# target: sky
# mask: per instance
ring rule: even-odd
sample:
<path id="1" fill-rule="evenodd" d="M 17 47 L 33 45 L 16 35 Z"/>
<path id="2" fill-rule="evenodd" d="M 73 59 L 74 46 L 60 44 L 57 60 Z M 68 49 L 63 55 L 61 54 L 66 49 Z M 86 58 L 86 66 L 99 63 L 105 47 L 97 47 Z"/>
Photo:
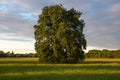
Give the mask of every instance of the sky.
<path id="1" fill-rule="evenodd" d="M 62 4 L 65 8 L 69 10 L 69 9 L 73 8 L 83 13 L 81 17 L 81 19 L 84 19 L 85 23 L 84 33 L 87 41 L 87 51 L 91 49 L 120 49 L 120 0 L 0 0 L 0 50 L 7 51 L 13 51 L 16 53 L 33 53 L 35 52 L 34 47 L 35 40 L 34 39 L 34 29 L 33 27 L 36 23 L 37 25 L 38 15 L 40 15 L 42 11 L 42 7 L 49 6 L 58 4 Z"/>

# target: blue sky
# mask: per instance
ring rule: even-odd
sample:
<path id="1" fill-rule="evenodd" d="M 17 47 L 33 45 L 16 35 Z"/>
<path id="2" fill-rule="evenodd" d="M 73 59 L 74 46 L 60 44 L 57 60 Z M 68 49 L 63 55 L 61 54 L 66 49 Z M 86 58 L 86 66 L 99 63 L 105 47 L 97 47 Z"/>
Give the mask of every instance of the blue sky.
<path id="1" fill-rule="evenodd" d="M 84 19 L 86 24 L 85 25 L 84 31 L 87 41 L 87 46 L 88 44 L 87 50 L 92 49 L 120 49 L 120 0 L 0 0 L 0 50 L 9 51 L 15 51 L 15 53 L 19 53 L 35 52 L 34 49 L 34 41 L 35 43 L 34 36 L 34 32 L 33 25 L 35 25 L 36 24 L 38 19 L 38 15 L 41 14 L 42 10 L 43 7 L 57 4 L 63 4 L 63 5 L 66 9 L 70 9 L 73 8 L 79 11 L 83 12 L 82 17 L 80 18 Z"/>

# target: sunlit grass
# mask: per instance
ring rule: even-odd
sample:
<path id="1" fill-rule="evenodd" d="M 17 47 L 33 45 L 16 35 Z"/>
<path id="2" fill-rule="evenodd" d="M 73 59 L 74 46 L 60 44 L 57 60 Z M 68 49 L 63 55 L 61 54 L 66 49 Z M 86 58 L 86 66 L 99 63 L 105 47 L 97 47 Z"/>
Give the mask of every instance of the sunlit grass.
<path id="1" fill-rule="evenodd" d="M 54 71 L 37 71 L 23 72 L 25 73 L 20 72 L 10 73 L 6 73 L 0 74 L 0 76 L 17 76 L 30 75 L 40 75 L 53 74 L 65 75 L 66 74 L 120 74 L 120 71 L 118 70 L 110 70 L 112 71 L 106 70 L 93 70 L 95 71 L 91 70 L 57 70 L 59 71 L 56 70 Z"/>
<path id="2" fill-rule="evenodd" d="M 120 58 L 86 58 L 85 61 L 95 61 L 93 62 L 98 61 L 103 61 L 110 62 L 108 61 L 113 62 L 120 62 Z"/>
<path id="3" fill-rule="evenodd" d="M 38 58 L 0 58 L 0 62 L 5 61 L 3 62 L 8 61 L 18 61 L 22 62 L 23 61 L 38 61 Z"/>
<path id="4" fill-rule="evenodd" d="M 77 64 L 43 64 L 38 62 L 38 58 L 0 58 L 0 80 L 120 80 L 120 59 L 86 59 L 85 62 Z"/>
<path id="5" fill-rule="evenodd" d="M 82 66 L 120 66 L 120 64 L 116 63 L 110 63 L 108 64 L 104 63 L 92 64 L 94 63 L 88 64 L 31 64 L 33 63 L 29 64 L 30 63 L 26 64 L 28 63 L 24 64 L 25 63 L 21 64 L 17 63 L 12 64 L 14 63 L 5 64 L 7 63 L 1 65 L 0 63 L 0 66 L 8 66 L 6 67 L 13 66 L 32 66 L 30 67 L 35 66 L 57 66 L 55 67 L 59 66 L 63 67 L 61 66 L 72 66 L 74 67 L 77 66 L 75 67 L 79 66 L 77 67 Z"/>

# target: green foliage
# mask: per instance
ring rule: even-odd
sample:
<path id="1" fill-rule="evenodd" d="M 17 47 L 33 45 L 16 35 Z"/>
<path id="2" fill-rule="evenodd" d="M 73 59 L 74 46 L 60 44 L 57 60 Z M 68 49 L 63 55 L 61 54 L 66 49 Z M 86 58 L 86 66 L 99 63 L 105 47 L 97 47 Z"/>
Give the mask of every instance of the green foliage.
<path id="1" fill-rule="evenodd" d="M 83 32 L 84 24 L 85 26 L 84 20 L 80 19 L 80 17 L 82 13 L 77 11 L 73 9 L 67 10 L 60 5 L 56 5 L 52 6 L 47 6 L 43 8 L 42 13 L 43 14 L 39 15 L 38 24 L 34 26 L 35 31 L 34 33 L 36 42 L 35 43 L 35 49 L 38 55 L 39 55 L 39 59 L 41 62 L 52 63 L 77 63 L 82 60 L 84 59 L 84 53 L 83 49 L 86 49 L 86 41 Z"/>
<path id="2" fill-rule="evenodd" d="M 85 56 L 87 57 L 85 58 L 120 58 L 120 50 L 108 50 L 104 49 L 102 50 L 89 50 L 88 54 L 87 52 Z"/>

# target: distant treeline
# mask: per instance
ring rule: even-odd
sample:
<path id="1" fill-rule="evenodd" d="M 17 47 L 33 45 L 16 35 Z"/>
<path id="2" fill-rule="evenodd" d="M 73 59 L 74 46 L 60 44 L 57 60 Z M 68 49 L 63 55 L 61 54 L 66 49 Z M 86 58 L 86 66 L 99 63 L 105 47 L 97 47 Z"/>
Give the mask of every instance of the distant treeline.
<path id="1" fill-rule="evenodd" d="M 85 57 L 88 58 L 120 58 L 120 50 L 110 50 L 104 49 L 102 50 L 89 50 L 89 52 L 85 54 Z"/>
<path id="2" fill-rule="evenodd" d="M 85 54 L 85 57 L 88 58 L 120 58 L 120 50 L 110 50 L 104 49 L 102 50 L 89 50 L 89 52 Z M 20 57 L 29 57 L 27 58 L 33 57 L 37 57 L 39 56 L 35 53 L 31 53 L 19 54 L 21 53 L 14 54 L 13 50 L 12 52 L 7 51 L 9 52 L 0 51 L 0 57 L 17 57 L 15 58 Z"/>
<path id="3" fill-rule="evenodd" d="M 28 53 L 22 54 L 20 53 L 14 54 L 13 50 L 12 52 L 8 51 L 9 52 L 0 51 L 0 58 L 2 58 L 3 56 L 3 58 L 7 57 L 11 57 L 12 58 L 13 57 L 14 58 L 27 57 L 25 58 L 29 57 L 27 58 L 33 57 L 37 57 L 37 54 L 35 53 Z"/>

